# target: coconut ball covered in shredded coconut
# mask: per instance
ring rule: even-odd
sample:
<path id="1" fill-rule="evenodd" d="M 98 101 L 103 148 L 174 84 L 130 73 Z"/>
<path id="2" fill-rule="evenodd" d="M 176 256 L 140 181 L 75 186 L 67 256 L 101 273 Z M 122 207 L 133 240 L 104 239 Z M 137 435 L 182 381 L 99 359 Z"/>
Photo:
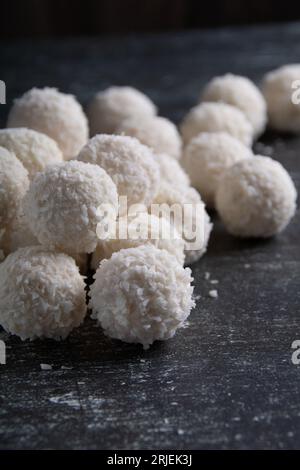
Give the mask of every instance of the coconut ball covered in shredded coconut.
<path id="1" fill-rule="evenodd" d="M 236 107 L 224 103 L 204 102 L 191 109 L 189 113 L 185 117 L 180 127 L 182 136 L 185 144 L 202 132 L 226 132 L 248 146 L 252 145 L 253 135 L 253 128 L 243 113 Z"/>
<path id="2" fill-rule="evenodd" d="M 117 237 L 107 240 L 100 240 L 92 257 L 91 265 L 93 269 L 97 269 L 101 260 L 110 258 L 113 253 L 119 251 L 124 248 L 129 248 L 139 246 L 145 244 L 150 243 L 158 248 L 167 250 L 170 254 L 174 255 L 179 263 L 183 265 L 184 259 L 184 242 L 175 229 L 165 218 L 145 213 L 141 213 L 129 219 L 122 217 L 118 220 L 117 233 Z"/>
<path id="3" fill-rule="evenodd" d="M 128 135 L 137 138 L 139 141 L 148 146 L 156 153 L 165 153 L 179 160 L 181 153 L 182 144 L 180 135 L 175 125 L 169 120 L 163 117 L 146 115 L 144 116 L 134 116 L 122 121 L 116 133 Z"/>
<path id="4" fill-rule="evenodd" d="M 263 94 L 267 103 L 269 123 L 270 127 L 276 130 L 281 131 L 297 133 L 300 134 L 300 107 L 299 102 L 300 64 L 289 64 L 281 67 L 266 74 L 263 79 L 262 88 Z"/>
<path id="5" fill-rule="evenodd" d="M 73 95 L 65 94 L 60 92 L 56 89 L 47 87 L 42 89 L 33 88 L 27 92 L 15 101 L 9 113 L 7 127 L 12 128 L 26 127 L 38 131 L 47 135 L 56 141 L 66 160 L 74 158 L 88 139 L 88 128 L 87 119 L 83 111 L 81 106 Z"/>
<path id="6" fill-rule="evenodd" d="M 202 133 L 192 139 L 184 149 L 183 158 L 183 165 L 190 177 L 192 186 L 196 188 L 200 193 L 203 200 L 210 207 L 214 207 L 215 203 L 215 196 L 220 180 L 226 169 L 238 161 L 252 156 L 253 155 L 250 149 L 239 141 L 230 135 L 222 132 L 223 133 Z"/>
<path id="7" fill-rule="evenodd" d="M 31 129 L 21 128 L 13 128 L 9 129 L 0 129 L 0 145 L 15 153 L 16 157 L 21 161 L 28 172 L 31 179 L 37 172 L 42 171 L 46 166 L 63 161 L 63 156 L 56 142 L 46 135 Z"/>
<path id="8" fill-rule="evenodd" d="M 203 256 L 207 249 L 210 235 L 212 228 L 212 224 L 210 218 L 205 209 L 205 206 L 198 192 L 193 187 L 185 187 L 175 188 L 170 184 L 166 183 L 160 186 L 160 190 L 155 199 L 153 204 L 157 205 L 156 210 L 159 215 L 165 217 L 173 223 L 177 231 L 182 237 L 185 243 L 185 264 L 188 265 L 194 263 Z M 151 206 L 151 212 L 155 207 Z"/>
<path id="9" fill-rule="evenodd" d="M 41 244 L 62 251 L 74 253 L 89 253 L 95 249 L 98 239 L 96 231 L 102 225 L 108 226 L 108 230 L 112 227 L 117 217 L 118 197 L 115 185 L 107 173 L 98 166 L 76 161 L 72 161 L 59 165 L 54 165 L 47 168 L 42 173 L 38 173 L 32 182 L 24 200 L 24 212 L 31 230 Z M 103 211 L 98 209 L 103 203 L 113 209 L 103 216 Z"/>
<path id="10" fill-rule="evenodd" d="M 9 255 L 0 265 L 0 324 L 7 332 L 17 335 L 23 340 L 27 339 L 46 338 L 63 339 L 76 327 L 81 324 L 86 314 L 85 293 L 85 286 L 83 278 L 80 274 L 74 260 L 65 254 L 53 252 L 37 245 L 36 247 L 22 248 Z"/>
<path id="11" fill-rule="evenodd" d="M 227 170 L 220 183 L 216 197 L 216 206 L 221 218 L 229 232 L 239 237 L 270 237 L 282 231 L 287 225 L 295 213 L 297 192 L 289 175 L 280 163 L 268 157 L 254 156 L 253 158 L 240 161 Z"/>
<path id="12" fill-rule="evenodd" d="M 78 160 L 99 165 L 102 168 L 109 174 L 116 185 L 118 190 L 119 196 L 126 196 L 128 206 L 135 203 L 144 204 L 146 207 L 150 205 L 157 192 L 160 178 L 159 169 L 158 165 L 151 150 L 133 137 L 101 134 L 92 138 L 83 148 L 78 156 Z"/>
<path id="13" fill-rule="evenodd" d="M 201 100 L 207 102 L 223 102 L 236 107 L 244 113 L 253 128 L 255 137 L 261 135 L 265 128 L 267 119 L 266 104 L 263 96 L 260 91 L 252 81 L 245 77 L 228 73 L 224 75 L 213 78 L 205 87 L 202 93 Z"/>
<path id="14" fill-rule="evenodd" d="M 14 220 L 20 211 L 23 198 L 29 186 L 29 182 L 28 173 L 21 162 L 16 157 L 13 153 L 2 147 L 0 147 L 0 240 L 7 235 L 6 234 Z"/>
<path id="15" fill-rule="evenodd" d="M 152 101 L 144 94 L 138 90 L 134 88 L 126 86 L 119 87 L 117 86 L 113 86 L 97 93 L 92 100 L 88 108 L 88 114 L 90 127 L 92 136 L 99 133 L 109 134 L 114 133 L 122 121 L 127 118 L 133 116 L 140 116 L 143 118 L 147 115 L 156 115 L 156 108 Z"/>
<path id="16" fill-rule="evenodd" d="M 189 268 L 184 269 L 172 255 L 165 250 L 161 250 L 149 244 L 133 248 L 123 249 L 113 254 L 109 260 L 103 260 L 95 273 L 95 281 L 91 288 L 90 294 L 91 298 L 90 305 L 93 310 L 92 317 L 98 320 L 106 335 L 131 343 L 141 343 L 146 350 L 155 340 L 165 340 L 173 337 L 177 329 L 183 327 L 185 322 L 195 304 L 192 298 L 193 290 L 191 272 Z"/>
<path id="17" fill-rule="evenodd" d="M 160 176 L 161 184 L 167 183 L 173 185 L 174 187 L 189 186 L 190 184 L 190 180 L 188 175 L 179 163 L 179 162 L 172 157 L 166 154 L 155 154 L 156 160 L 159 166 L 160 172 Z"/>

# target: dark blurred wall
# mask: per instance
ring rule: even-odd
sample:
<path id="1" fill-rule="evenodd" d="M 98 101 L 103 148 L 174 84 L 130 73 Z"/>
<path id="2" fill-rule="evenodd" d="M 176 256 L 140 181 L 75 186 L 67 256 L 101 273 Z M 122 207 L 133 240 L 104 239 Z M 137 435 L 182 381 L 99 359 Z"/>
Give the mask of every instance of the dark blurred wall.
<path id="1" fill-rule="evenodd" d="M 39 36 L 88 35 L 98 35 L 134 32 L 163 31 L 245 24 L 279 21 L 295 21 L 300 19 L 300 1 L 250 0 L 209 0 L 205 1 L 197 0 L 72 0 L 0 0 L 0 10 L 1 18 L 0 35 L 6 37 Z"/>

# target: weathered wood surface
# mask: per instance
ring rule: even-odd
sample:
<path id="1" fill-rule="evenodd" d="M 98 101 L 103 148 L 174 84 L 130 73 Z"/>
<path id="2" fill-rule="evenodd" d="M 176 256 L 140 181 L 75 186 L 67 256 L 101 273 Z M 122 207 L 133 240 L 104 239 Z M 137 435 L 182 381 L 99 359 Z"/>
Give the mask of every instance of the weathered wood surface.
<path id="1" fill-rule="evenodd" d="M 299 211 L 289 229 L 276 239 L 263 242 L 238 241 L 225 233 L 223 228 L 217 220 L 207 255 L 193 267 L 196 294 L 200 297 L 190 319 L 190 326 L 165 343 L 158 343 L 145 353 L 141 347 L 110 340 L 90 320 L 63 343 L 49 341 L 24 343 L 1 332 L 0 336 L 7 344 L 7 365 L 0 367 L 0 448 L 83 448 L 94 449 L 191 448 L 298 448 L 300 440 L 300 368 L 291 363 L 291 341 L 300 338 L 300 309 L 299 276 L 300 269 L 299 236 Z M 281 26 L 104 40 L 90 39 L 74 39 L 59 41 L 1 43 L 0 48 L 0 78 L 7 83 L 8 106 L 0 106 L 0 118 L 3 126 L 11 100 L 31 87 L 50 85 L 76 94 L 84 105 L 95 91 L 112 84 L 130 84 L 147 92 L 159 106 L 161 114 L 178 121 L 195 102 L 202 86 L 211 76 L 229 71 L 247 75 L 258 82 L 264 72 L 283 63 L 300 61 L 300 23 Z M 300 138 L 268 134 L 261 140 L 272 147 L 274 157 L 286 165 L 299 189 L 300 179 Z M 204 278 L 207 271 L 220 282 L 216 287 Z M 41 371 L 40 363 L 53 364 L 53 371 Z M 217 287 L 219 299 L 209 298 L 208 291 Z"/>

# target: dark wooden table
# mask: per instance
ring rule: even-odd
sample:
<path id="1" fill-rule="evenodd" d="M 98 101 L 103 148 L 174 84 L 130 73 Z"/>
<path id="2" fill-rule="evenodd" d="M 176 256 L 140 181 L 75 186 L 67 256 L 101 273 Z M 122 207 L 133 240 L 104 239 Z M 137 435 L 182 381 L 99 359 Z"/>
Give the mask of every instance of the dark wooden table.
<path id="1" fill-rule="evenodd" d="M 145 353 L 141 347 L 110 340 L 89 320 L 63 343 L 49 341 L 24 342 L 0 332 L 7 345 L 7 365 L 0 367 L 0 445 L 1 449 L 18 448 L 158 449 L 300 448 L 300 367 L 291 364 L 292 342 L 300 337 L 300 290 L 299 211 L 293 222 L 280 237 L 267 241 L 239 241 L 228 235 L 217 219 L 207 255 L 193 267 L 196 294 L 200 297 L 190 319 L 190 326 L 168 342 L 156 344 Z M 267 70 L 285 63 L 300 61 L 300 24 L 228 30 L 104 40 L 92 39 L 74 39 L 59 41 L 2 43 L 0 47 L 0 78 L 6 82 L 8 106 L 0 106 L 1 123 L 3 126 L 11 100 L 33 86 L 51 85 L 75 94 L 84 105 L 95 91 L 113 84 L 130 84 L 143 90 L 159 105 L 160 113 L 178 122 L 184 114 L 196 101 L 202 86 L 210 77 L 227 72 L 244 74 L 258 82 Z M 300 138 L 266 134 L 261 141 L 272 148 L 262 148 L 285 165 L 299 189 L 300 177 Z M 219 299 L 211 299 L 207 293 L 213 288 L 218 288 Z M 211 278 L 220 281 L 215 287 L 205 277 L 205 272 L 211 272 Z M 40 363 L 53 364 L 53 370 L 41 371 Z"/>

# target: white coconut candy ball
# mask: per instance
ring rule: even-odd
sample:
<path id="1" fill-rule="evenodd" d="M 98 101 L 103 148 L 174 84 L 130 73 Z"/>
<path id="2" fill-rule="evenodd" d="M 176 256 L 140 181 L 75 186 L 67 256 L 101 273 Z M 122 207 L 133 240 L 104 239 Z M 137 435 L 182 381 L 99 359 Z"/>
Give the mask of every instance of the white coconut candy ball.
<path id="1" fill-rule="evenodd" d="M 122 121 L 116 133 L 128 135 L 137 138 L 139 141 L 148 146 L 156 153 L 166 153 L 174 158 L 179 159 L 181 155 L 181 150 L 182 144 L 180 135 L 175 125 L 169 120 L 163 117 L 146 115 L 144 116 L 134 116 Z"/>
<path id="2" fill-rule="evenodd" d="M 85 283 L 73 259 L 65 254 L 53 252 L 37 245 L 36 247 L 22 248 L 11 254 L 0 265 L 0 324 L 7 332 L 17 335 L 23 340 L 41 338 L 63 339 L 76 327 L 81 324 L 86 314 L 85 291 Z"/>
<path id="3" fill-rule="evenodd" d="M 300 133 L 300 96 L 299 92 L 300 74 L 300 64 L 292 64 L 283 66 L 266 74 L 264 77 L 262 85 L 262 91 L 267 103 L 269 123 L 270 127 L 276 130 L 287 132 Z"/>
<path id="4" fill-rule="evenodd" d="M 190 185 L 190 180 L 188 175 L 179 163 L 179 162 L 172 157 L 166 154 L 155 154 L 156 160 L 159 166 L 160 172 L 160 176 L 161 184 L 164 183 L 170 184 L 175 187 L 179 187 L 183 186 L 185 187 Z"/>
<path id="5" fill-rule="evenodd" d="M 102 134 L 92 138 L 83 148 L 78 156 L 78 160 L 91 163 L 96 164 L 106 170 L 116 185 L 118 190 L 119 196 L 126 196 L 128 206 L 138 203 L 143 204 L 147 207 L 150 205 L 158 190 L 159 180 L 160 179 L 159 168 L 151 150 L 136 139 L 131 137 L 125 136 L 108 135 Z M 121 207 L 121 215 L 124 212 Z"/>
<path id="6" fill-rule="evenodd" d="M 183 165 L 190 177 L 192 186 L 196 188 L 200 193 L 203 200 L 207 206 L 213 208 L 215 204 L 215 196 L 220 180 L 227 168 L 228 168 L 238 161 L 253 156 L 252 151 L 238 140 L 226 133 L 201 133 L 190 141 L 184 150 L 183 157 Z"/>
<path id="7" fill-rule="evenodd" d="M 92 256 L 91 265 L 93 269 L 97 269 L 101 260 L 110 258 L 114 252 L 120 251 L 121 249 L 130 248 L 150 243 L 160 249 L 164 249 L 176 257 L 177 261 L 183 265 L 184 261 L 184 241 L 173 226 L 166 219 L 145 213 L 141 213 L 136 216 L 131 218 L 126 218 L 122 217 L 118 220 L 117 237 L 107 240 L 100 240 L 95 251 Z"/>
<path id="8" fill-rule="evenodd" d="M 267 120 L 266 103 L 260 91 L 252 81 L 245 77 L 228 73 L 224 75 L 213 78 L 205 87 L 202 93 L 201 101 L 210 102 L 223 102 L 236 107 L 244 113 L 253 128 L 255 137 L 261 135 L 265 129 Z"/>
<path id="9" fill-rule="evenodd" d="M 88 139 L 88 126 L 87 119 L 83 111 L 81 106 L 74 96 L 60 92 L 56 89 L 47 87 L 42 89 L 34 88 L 28 91 L 15 101 L 9 113 L 7 127 L 10 128 L 26 127 L 38 131 L 47 135 L 51 138 L 56 141 L 64 156 L 66 161 L 75 157 Z"/>
<path id="10" fill-rule="evenodd" d="M 202 132 L 226 132 L 242 142 L 247 146 L 251 146 L 253 139 L 253 129 L 250 123 L 242 112 L 237 108 L 228 104 L 222 103 L 204 102 L 191 109 L 189 113 L 185 117 L 180 127 L 182 136 L 185 143 L 186 144 L 195 136 Z"/>
<path id="11" fill-rule="evenodd" d="M 126 86 L 119 87 L 117 86 L 113 86 L 97 93 L 92 100 L 88 108 L 89 123 L 92 136 L 99 133 L 109 134 L 114 133 L 123 120 L 132 116 L 141 116 L 142 118 L 147 115 L 155 115 L 157 110 L 154 104 L 145 94 L 134 88 Z"/>
<path id="12" fill-rule="evenodd" d="M 268 157 L 254 156 L 253 158 L 240 161 L 231 167 L 224 175 L 219 186 L 216 197 L 216 206 L 220 216 L 230 234 L 242 237 L 270 237 L 282 231 L 288 224 L 295 212 L 297 195 L 295 187 L 289 175 L 279 162 L 275 161 Z"/>
<path id="13" fill-rule="evenodd" d="M 16 157 L 13 153 L 2 147 L 0 147 L 0 241 L 4 237 L 20 210 L 23 198 L 29 187 L 29 182 L 28 173 L 21 162 Z"/>
<path id="14" fill-rule="evenodd" d="M 177 329 L 183 327 L 194 305 L 192 297 L 193 290 L 191 272 L 189 268 L 184 269 L 172 255 L 165 250 L 161 250 L 149 244 L 133 248 L 125 249 L 113 254 L 109 260 L 103 260 L 95 274 L 95 281 L 92 285 L 90 293 L 91 297 L 90 305 L 93 310 L 92 317 L 98 320 L 106 335 L 130 343 L 141 343 L 146 350 L 155 340 L 165 340 L 173 337 Z"/>
<path id="15" fill-rule="evenodd" d="M 0 146 L 2 146 L 13 152 L 22 163 L 27 170 L 31 179 L 38 172 L 43 171 L 45 167 L 52 164 L 63 162 L 63 156 L 56 142 L 46 135 L 31 129 L 21 128 L 13 128 L 9 129 L 0 129 Z"/>
<path id="16" fill-rule="evenodd" d="M 169 220 L 173 223 L 177 231 L 185 241 L 185 264 L 188 265 L 193 263 L 202 257 L 207 250 L 210 235 L 212 228 L 212 224 L 199 194 L 193 187 L 186 187 L 174 188 L 171 184 L 162 184 L 159 192 L 153 203 L 158 205 L 157 209 L 160 215 Z"/>
<path id="17" fill-rule="evenodd" d="M 62 251 L 74 253 L 88 253 L 94 251 L 98 240 L 96 230 L 103 225 L 113 228 L 117 216 L 118 202 L 117 190 L 113 182 L 106 172 L 98 166 L 76 161 L 71 161 L 60 165 L 54 165 L 47 168 L 42 173 L 38 173 L 32 182 L 24 200 L 24 211 L 30 228 L 41 244 Z M 105 214 L 98 207 L 104 203 L 112 210 Z"/>

